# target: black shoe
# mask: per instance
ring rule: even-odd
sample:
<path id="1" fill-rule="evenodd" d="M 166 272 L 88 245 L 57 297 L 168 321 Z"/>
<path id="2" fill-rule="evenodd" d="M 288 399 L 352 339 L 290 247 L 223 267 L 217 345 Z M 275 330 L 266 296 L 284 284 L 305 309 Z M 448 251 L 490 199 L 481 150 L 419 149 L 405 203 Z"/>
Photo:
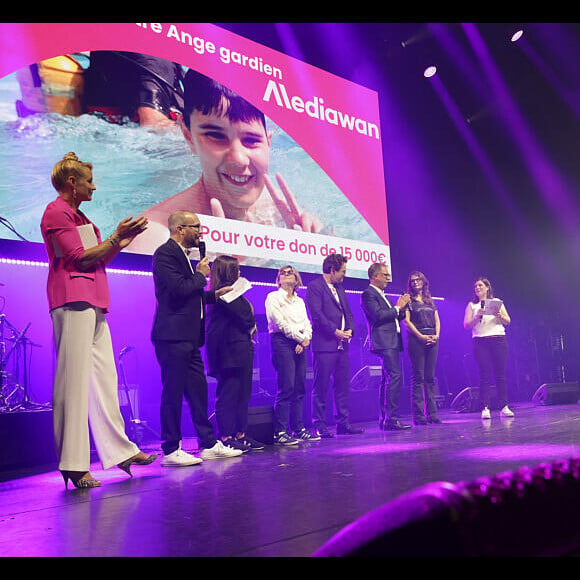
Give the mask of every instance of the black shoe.
<path id="1" fill-rule="evenodd" d="M 360 434 L 364 433 L 364 428 L 359 427 L 355 427 L 349 424 L 345 425 L 338 425 L 337 428 L 337 434 Z"/>
<path id="2" fill-rule="evenodd" d="M 441 419 L 437 417 L 431 417 L 427 419 L 428 423 L 435 424 L 441 424 L 443 423 Z"/>
<path id="3" fill-rule="evenodd" d="M 261 442 L 254 439 L 248 435 L 245 436 L 236 440 L 240 442 L 246 446 L 250 450 L 261 450 L 265 449 L 265 444 Z"/>
<path id="4" fill-rule="evenodd" d="M 412 427 L 409 425 L 403 424 L 398 420 L 389 420 L 385 422 L 385 429 L 388 430 L 404 430 L 409 429 Z"/>
<path id="5" fill-rule="evenodd" d="M 413 423 L 416 425 L 426 425 L 428 424 L 428 420 L 425 418 L 423 417 L 413 418 Z"/>
<path id="6" fill-rule="evenodd" d="M 317 436 L 323 439 L 326 438 L 331 438 L 335 436 L 332 432 L 325 428 L 316 428 L 314 431 Z"/>

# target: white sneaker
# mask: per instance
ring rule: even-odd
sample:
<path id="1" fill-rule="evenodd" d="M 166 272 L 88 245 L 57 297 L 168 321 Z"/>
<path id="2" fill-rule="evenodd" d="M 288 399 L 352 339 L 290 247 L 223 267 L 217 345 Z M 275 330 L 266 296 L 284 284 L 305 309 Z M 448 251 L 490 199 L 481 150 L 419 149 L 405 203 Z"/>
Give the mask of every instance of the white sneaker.
<path id="1" fill-rule="evenodd" d="M 484 407 L 484 408 L 481 413 L 481 419 L 491 419 L 490 411 L 488 407 Z"/>
<path id="2" fill-rule="evenodd" d="M 501 409 L 500 414 L 500 416 L 503 417 L 514 417 L 514 414 L 512 410 L 506 405 Z"/>
<path id="3" fill-rule="evenodd" d="M 212 448 L 205 448 L 201 451 L 200 456 L 203 460 L 208 460 L 226 458 L 236 457 L 244 453 L 239 449 L 235 449 L 224 445 L 219 439 Z"/>
<path id="4" fill-rule="evenodd" d="M 202 459 L 186 452 L 179 448 L 177 450 L 163 457 L 161 464 L 164 467 L 172 467 L 189 466 L 198 464 L 202 463 Z"/>

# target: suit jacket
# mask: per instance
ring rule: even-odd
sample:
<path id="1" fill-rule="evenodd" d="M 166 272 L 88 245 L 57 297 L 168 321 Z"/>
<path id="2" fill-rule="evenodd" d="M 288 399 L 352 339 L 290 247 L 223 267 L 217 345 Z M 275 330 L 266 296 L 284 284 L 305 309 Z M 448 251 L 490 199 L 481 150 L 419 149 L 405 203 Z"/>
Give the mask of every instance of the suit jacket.
<path id="1" fill-rule="evenodd" d="M 361 294 L 361 305 L 367 321 L 368 333 L 371 352 L 375 353 L 387 349 L 394 349 L 403 350 L 403 346 L 400 332 L 397 332 L 397 327 L 396 320 L 402 320 L 404 317 L 404 310 L 401 310 L 398 315 L 395 306 L 389 306 L 377 289 L 369 285 Z"/>
<path id="2" fill-rule="evenodd" d="M 330 351 L 336 351 L 339 341 L 335 335 L 335 330 L 341 328 L 343 313 L 345 320 L 344 330 L 350 329 L 354 332 L 354 319 L 342 284 L 335 286 L 341 303 L 339 305 L 324 278 L 320 276 L 309 283 L 305 296 L 305 302 L 312 322 L 312 338 L 311 345 L 313 352 Z M 348 349 L 348 342 L 343 342 L 344 348 Z"/>
<path id="3" fill-rule="evenodd" d="M 253 307 L 249 301 L 242 295 L 229 303 L 219 299 L 208 308 L 206 352 L 208 365 L 208 375 L 217 377 L 220 369 L 253 366 L 254 348 L 252 337 L 256 330 L 256 326 Z"/>
<path id="4" fill-rule="evenodd" d="M 192 342 L 201 347 L 205 340 L 205 303 L 215 303 L 215 292 L 203 290 L 207 283 L 205 276 L 199 272 L 193 271 L 188 259 L 179 244 L 171 238 L 156 250 L 153 256 L 153 276 L 157 303 L 151 337 L 153 341 L 165 340 L 172 341 L 185 341 Z"/>

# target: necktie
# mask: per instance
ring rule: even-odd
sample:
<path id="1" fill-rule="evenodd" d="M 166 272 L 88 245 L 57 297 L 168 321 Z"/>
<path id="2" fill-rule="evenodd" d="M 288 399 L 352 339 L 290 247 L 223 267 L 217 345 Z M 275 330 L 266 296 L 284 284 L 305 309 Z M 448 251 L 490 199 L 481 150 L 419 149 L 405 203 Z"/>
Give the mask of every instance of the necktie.
<path id="1" fill-rule="evenodd" d="M 329 285 L 334 297 L 336 300 L 339 306 L 343 312 L 342 318 L 341 329 L 344 329 L 345 324 L 344 311 L 341 304 L 339 296 L 336 289 L 333 284 Z"/>

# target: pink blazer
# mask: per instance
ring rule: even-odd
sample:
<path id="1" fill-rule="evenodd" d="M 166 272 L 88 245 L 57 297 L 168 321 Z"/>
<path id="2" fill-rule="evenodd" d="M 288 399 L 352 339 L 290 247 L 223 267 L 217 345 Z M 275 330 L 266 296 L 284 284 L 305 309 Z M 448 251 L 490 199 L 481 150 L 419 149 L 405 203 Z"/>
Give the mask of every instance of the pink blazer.
<path id="1" fill-rule="evenodd" d="M 99 262 L 88 271 L 81 271 L 77 264 L 85 251 L 77 227 L 86 224 L 92 224 L 97 240 L 101 243 L 100 230 L 79 210 L 75 211 L 63 198 L 58 197 L 48 204 L 41 220 L 41 230 L 49 260 L 49 270 L 47 282 L 47 292 L 50 310 L 71 302 L 86 302 L 107 312 L 111 301 L 104 261 Z"/>

